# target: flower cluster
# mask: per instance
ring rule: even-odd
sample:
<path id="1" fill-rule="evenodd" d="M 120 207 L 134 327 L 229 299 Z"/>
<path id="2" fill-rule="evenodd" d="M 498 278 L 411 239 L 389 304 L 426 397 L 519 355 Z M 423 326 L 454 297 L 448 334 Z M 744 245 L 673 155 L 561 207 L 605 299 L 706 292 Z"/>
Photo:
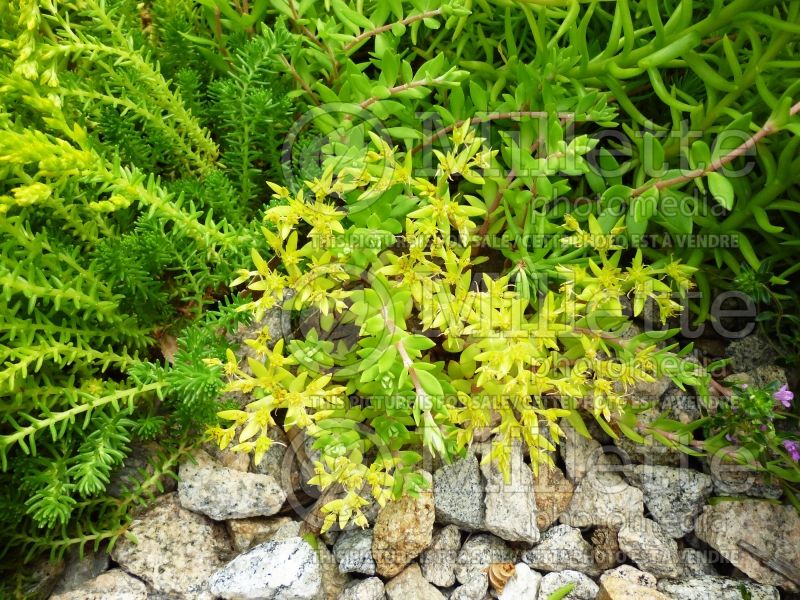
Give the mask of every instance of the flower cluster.
<path id="1" fill-rule="evenodd" d="M 792 429 L 791 422 L 795 417 L 791 412 L 794 394 L 787 385 L 776 382 L 768 386 L 760 387 L 745 384 L 734 386 L 729 396 L 722 399 L 715 413 L 706 419 L 704 448 L 709 452 L 720 451 L 725 458 L 757 470 L 764 471 L 775 477 L 788 488 L 800 481 L 800 440 L 796 429 Z"/>
<path id="2" fill-rule="evenodd" d="M 668 364 L 683 364 L 646 333 L 626 340 L 622 335 L 629 324 L 621 298 L 629 297 L 638 315 L 649 298 L 658 305 L 664 318 L 678 310 L 672 294 L 685 289 L 692 269 L 673 262 L 646 265 L 641 251 L 626 265 L 621 251 L 587 246 L 577 250 L 581 260 L 558 266 L 557 286 L 535 299 L 522 295 L 511 275 L 491 275 L 475 268 L 487 259 L 468 245 L 488 211 L 484 200 L 452 191 L 451 180 L 457 176 L 478 184 L 494 156 L 466 125 L 455 128 L 448 151 L 436 153 L 439 163 L 434 179 L 413 178 L 398 150 L 374 135 L 372 147 L 335 176 L 327 166 L 319 177 L 294 193 L 282 186 L 271 186 L 282 203 L 266 212 L 264 235 L 277 260 L 269 263 L 253 251 L 254 270 L 243 270 L 235 283 L 247 282 L 254 299 L 242 309 L 255 311 L 257 319 L 276 305 L 296 313 L 308 326 L 306 336 L 269 348 L 257 340 L 250 342 L 264 362 L 251 358 L 246 369 L 228 361 L 229 391 L 252 394 L 256 399 L 241 410 L 225 410 L 218 415 L 232 425 L 210 430 L 222 448 L 236 440 L 234 451 L 254 452 L 258 461 L 271 444 L 269 429 L 280 424 L 286 429 L 298 427 L 314 439 L 321 454 L 312 483 L 342 493 L 323 508 L 324 527 L 366 522 L 361 510 L 370 495 L 380 503 L 426 484 L 414 470 L 424 448 L 447 462 L 465 451 L 479 427 L 492 426 L 496 441 L 487 457 L 507 473 L 512 445 L 521 440 L 529 450 L 533 466 L 552 463 L 551 455 L 563 434 L 559 422 L 564 417 L 585 433 L 578 409 L 587 409 L 610 435 L 638 435 L 631 426 L 634 386 L 668 374 L 688 385 L 698 385 L 702 376 L 693 369 L 669 370 Z M 369 234 L 379 243 L 360 246 L 352 241 Z M 282 302 L 286 286 L 296 293 Z M 490 398 L 491 402 L 472 402 L 475 397 Z"/>

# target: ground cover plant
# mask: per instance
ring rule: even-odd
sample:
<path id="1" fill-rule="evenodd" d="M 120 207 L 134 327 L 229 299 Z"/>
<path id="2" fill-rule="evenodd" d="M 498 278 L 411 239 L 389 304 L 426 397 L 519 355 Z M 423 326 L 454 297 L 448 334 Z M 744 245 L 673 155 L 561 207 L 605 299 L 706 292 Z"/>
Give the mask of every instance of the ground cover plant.
<path id="1" fill-rule="evenodd" d="M 477 430 L 489 426 L 498 435 L 490 458 L 504 469 L 516 439 L 525 443 L 533 466 L 551 461 L 563 419 L 588 436 L 587 421 L 640 444 L 652 438 L 696 455 L 720 453 L 778 477 L 793 503 L 800 478 L 796 414 L 783 380 L 755 390 L 712 383 L 718 364 L 696 364 L 686 325 L 727 326 L 716 291 L 739 290 L 751 297 L 760 328 L 774 338 L 789 365 L 798 346 L 797 253 L 800 5 L 774 1 L 466 2 L 228 1 L 27 0 L 2 6 L 0 21 L 0 195 L 3 301 L 0 329 L 0 534 L 7 564 L 113 542 L 126 531 L 132 508 L 152 496 L 189 449 L 207 439 L 261 457 L 270 447 L 270 427 L 297 428 L 314 437 L 321 456 L 313 482 L 326 491 L 321 527 L 364 522 L 363 505 L 417 491 L 426 484 L 416 470 L 425 451 L 446 462 L 465 452 Z M 697 391 L 709 409 L 698 422 L 638 420 L 649 404 L 648 385 L 665 377 Z M 255 356 L 241 361 L 224 335 L 278 307 L 290 312 L 301 334 L 285 340 L 267 329 L 248 343 Z M 150 439 L 160 448 L 137 480 L 112 495 L 108 486 L 131 449 Z M 224 391 L 250 395 L 249 402 L 234 404 Z"/>

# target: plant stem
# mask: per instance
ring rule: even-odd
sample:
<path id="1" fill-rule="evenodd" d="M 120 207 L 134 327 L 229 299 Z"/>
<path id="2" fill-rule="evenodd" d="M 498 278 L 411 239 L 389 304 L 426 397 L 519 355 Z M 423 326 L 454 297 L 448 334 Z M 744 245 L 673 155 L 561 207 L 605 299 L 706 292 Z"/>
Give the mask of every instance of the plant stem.
<path id="1" fill-rule="evenodd" d="M 390 30 L 397 25 L 408 25 L 421 20 L 438 16 L 442 14 L 442 9 L 438 8 L 433 10 L 410 16 L 402 20 L 384 25 L 375 29 L 363 32 L 343 47 L 343 52 L 348 53 L 356 46 L 368 39 Z"/>
<path id="2" fill-rule="evenodd" d="M 437 78 L 430 80 L 426 79 L 417 81 L 414 81 L 399 85 L 388 89 L 388 95 L 391 96 L 402 92 L 408 90 L 429 85 L 434 85 L 443 81 L 441 78 Z M 360 103 L 360 108 L 365 109 L 382 99 L 376 96 L 374 96 L 365 100 Z"/>
<path id="3" fill-rule="evenodd" d="M 726 155 L 717 159 L 704 168 L 698 168 L 679 176 L 664 180 L 647 183 L 633 190 L 631 196 L 636 198 L 652 188 L 659 190 L 678 185 L 709 174 L 718 170 L 744 154 L 764 138 L 780 129 L 768 120 L 758 131 Z M 800 101 L 791 107 L 789 114 L 793 116 L 800 112 Z"/>

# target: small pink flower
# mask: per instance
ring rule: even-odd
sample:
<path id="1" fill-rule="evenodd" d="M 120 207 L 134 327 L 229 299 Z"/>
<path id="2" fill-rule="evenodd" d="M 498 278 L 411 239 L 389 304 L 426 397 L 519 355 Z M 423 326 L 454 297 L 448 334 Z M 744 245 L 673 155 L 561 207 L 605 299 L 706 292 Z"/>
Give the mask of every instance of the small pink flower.
<path id="1" fill-rule="evenodd" d="M 788 385 L 784 384 L 778 391 L 773 394 L 773 398 L 778 401 L 786 408 L 790 408 L 795 394 L 788 389 Z"/>
<path id="2" fill-rule="evenodd" d="M 784 440 L 782 444 L 790 455 L 793 461 L 800 462 L 800 443 L 790 440 Z"/>

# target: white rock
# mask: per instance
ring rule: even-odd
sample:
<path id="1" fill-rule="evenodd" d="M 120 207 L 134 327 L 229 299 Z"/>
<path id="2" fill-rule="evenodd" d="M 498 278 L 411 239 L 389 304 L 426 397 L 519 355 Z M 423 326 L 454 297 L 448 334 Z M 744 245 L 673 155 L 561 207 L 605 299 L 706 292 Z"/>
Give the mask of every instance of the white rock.
<path id="1" fill-rule="evenodd" d="M 224 529 L 207 518 L 182 508 L 175 493 L 161 497 L 141 515 L 133 521 L 128 531 L 136 538 L 136 542 L 124 537 L 119 539 L 111 554 L 112 558 L 123 570 L 142 579 L 160 593 L 193 600 L 202 600 L 210 597 L 207 588 L 207 578 L 224 563 L 219 556 L 231 552 Z"/>
<path id="2" fill-rule="evenodd" d="M 604 572 L 600 579 L 601 584 L 606 578 L 615 578 L 624 580 L 639 586 L 646 587 L 655 588 L 657 581 L 656 577 L 650 573 L 637 569 L 629 565 L 622 565 L 613 569 Z"/>
<path id="3" fill-rule="evenodd" d="M 456 578 L 462 584 L 468 582 L 475 572 L 484 572 L 491 563 L 517 563 L 518 551 L 511 549 L 502 539 L 490 534 L 477 534 L 467 540 L 463 545 L 457 556 L 455 572 Z"/>
<path id="4" fill-rule="evenodd" d="M 376 565 L 372 555 L 373 534 L 371 530 L 354 529 L 341 532 L 333 548 L 333 553 L 336 558 L 340 571 L 344 573 L 360 573 L 368 575 L 375 575 Z"/>
<path id="5" fill-rule="evenodd" d="M 542 575 L 530 569 L 528 565 L 524 563 L 517 563 L 514 574 L 505 584 L 502 594 L 499 595 L 499 600 L 527 600 L 536 599 L 542 579 Z"/>
<path id="6" fill-rule="evenodd" d="M 485 511 L 484 500 L 484 488 L 477 457 L 473 454 L 469 454 L 465 458 L 435 470 L 433 478 L 433 487 L 436 521 L 443 524 L 454 524 L 467 531 L 475 531 L 483 528 Z"/>
<path id="7" fill-rule="evenodd" d="M 209 588 L 213 594 L 227 600 L 314 600 L 321 588 L 321 576 L 318 556 L 311 546 L 302 538 L 292 538 L 287 540 L 266 542 L 255 547 L 246 553 L 238 556 L 209 578 Z"/>
<path id="8" fill-rule="evenodd" d="M 486 479 L 485 498 L 485 529 L 507 541 L 532 544 L 538 541 L 540 536 L 537 524 L 537 509 L 532 472 L 529 466 L 524 463 L 522 451 L 520 445 L 515 445 L 511 454 L 510 479 L 506 482 L 504 476 L 492 461 L 481 465 L 481 471 Z"/>
<path id="9" fill-rule="evenodd" d="M 779 592 L 775 587 L 760 585 L 747 580 L 738 580 L 715 576 L 705 576 L 688 579 L 684 579 L 679 581 L 665 580 L 658 581 L 657 589 L 668 595 L 673 600 L 742 600 L 743 596 L 740 589 L 744 588 L 749 592 L 751 600 L 779 600 Z"/>
<path id="10" fill-rule="evenodd" d="M 445 600 L 445 598 L 439 590 L 424 579 L 418 564 L 412 564 L 385 585 L 385 593 L 389 600 Z"/>
<path id="11" fill-rule="evenodd" d="M 86 581 L 68 591 L 52 595 L 49 600 L 147 600 L 148 594 L 146 586 L 142 581 L 131 576 L 119 569 L 114 569 L 104 573 L 93 579 Z"/>
<path id="12" fill-rule="evenodd" d="M 600 569 L 595 565 L 591 544 L 585 540 L 578 529 L 565 525 L 558 525 L 545 532 L 539 544 L 522 554 L 522 560 L 533 568 L 549 572 L 568 570 L 577 570 L 593 576 L 600 574 Z"/>
<path id="13" fill-rule="evenodd" d="M 465 583 L 455 588 L 450 596 L 450 600 L 482 600 L 488 591 L 488 579 L 486 573 L 473 573 L 469 580 Z"/>
<path id="14" fill-rule="evenodd" d="M 562 523 L 575 527 L 604 526 L 618 528 L 634 519 L 641 517 L 644 510 L 642 491 L 626 483 L 620 475 L 607 469 L 612 467 L 602 467 L 589 472 L 581 481 L 574 493 L 569 507 L 560 519 Z"/>
<path id="15" fill-rule="evenodd" d="M 383 582 L 378 577 L 370 577 L 370 578 L 358 581 L 346 589 L 338 596 L 337 600 L 384 600 L 385 596 L 385 590 Z"/>
<path id="16" fill-rule="evenodd" d="M 599 588 L 595 582 L 582 573 L 571 570 L 560 571 L 562 572 L 550 573 L 543 577 L 539 589 L 538 600 L 548 600 L 549 596 L 569 584 L 574 584 L 573 588 L 567 595 L 563 597 L 563 600 L 594 600 L 598 594 Z"/>
<path id="17" fill-rule="evenodd" d="M 600 581 L 600 591 L 597 600 L 671 600 L 668 596 L 658 591 L 653 587 L 641 586 L 624 579 L 616 577 L 608 577 Z"/>
<path id="18" fill-rule="evenodd" d="M 694 530 L 695 521 L 713 488 L 712 477 L 694 470 L 654 465 L 630 465 L 625 467 L 625 475 L 629 482 L 642 490 L 645 503 L 654 520 L 672 537 L 680 538 Z"/>
<path id="19" fill-rule="evenodd" d="M 459 529 L 454 525 L 449 525 L 434 534 L 431 546 L 421 554 L 419 561 L 422 573 L 426 580 L 439 587 L 451 587 L 455 582 L 455 569 L 456 561 L 461 544 L 461 535 Z"/>
<path id="20" fill-rule="evenodd" d="M 222 520 L 261 516 L 269 516 L 278 512 L 286 499 L 286 493 L 272 476 L 245 472 L 220 466 L 212 461 L 205 453 L 196 453 L 197 464 L 187 461 L 180 465 L 178 491 L 181 503 L 186 509 L 204 514 L 215 520 Z"/>
<path id="21" fill-rule="evenodd" d="M 748 500 L 725 502 L 705 507 L 696 524 L 696 535 L 715 549 L 750 578 L 762 584 L 779 586 L 791 591 L 797 591 L 800 586 L 764 565 L 756 558 L 738 546 L 739 541 L 747 542 L 768 555 L 794 565 L 800 565 L 800 516 L 791 505 L 777 505 L 760 501 Z"/>
<path id="22" fill-rule="evenodd" d="M 638 520 L 632 520 L 622 527 L 618 535 L 619 544 L 621 549 L 642 569 L 659 577 L 679 577 L 683 570 L 677 542 L 673 539 L 655 522 L 642 516 Z"/>

